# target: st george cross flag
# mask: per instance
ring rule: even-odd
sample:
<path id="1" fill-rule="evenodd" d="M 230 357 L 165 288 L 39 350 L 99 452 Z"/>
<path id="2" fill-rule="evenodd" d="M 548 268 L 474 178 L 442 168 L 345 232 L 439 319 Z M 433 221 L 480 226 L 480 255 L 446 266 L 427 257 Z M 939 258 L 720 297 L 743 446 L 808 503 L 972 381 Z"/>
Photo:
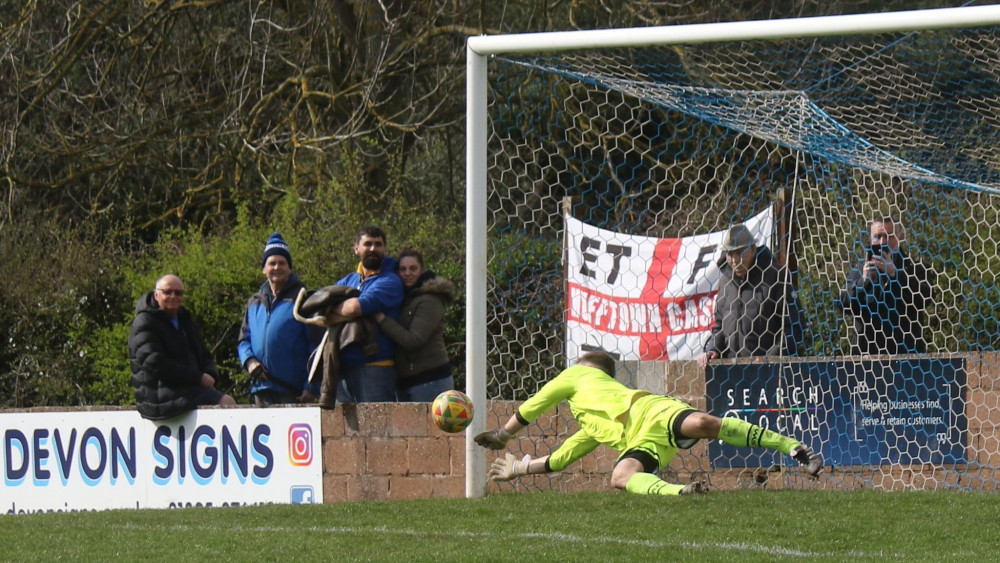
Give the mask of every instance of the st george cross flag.
<path id="1" fill-rule="evenodd" d="M 616 355 L 619 360 L 691 360 L 702 353 L 714 321 L 714 304 L 720 278 L 719 260 L 725 257 L 720 247 L 726 230 L 676 239 L 663 239 L 622 234 L 597 228 L 567 216 L 565 222 L 567 232 L 566 351 L 568 366 L 587 350 L 601 349 Z M 758 245 L 768 247 L 773 227 L 773 216 L 770 208 L 744 221 Z"/>

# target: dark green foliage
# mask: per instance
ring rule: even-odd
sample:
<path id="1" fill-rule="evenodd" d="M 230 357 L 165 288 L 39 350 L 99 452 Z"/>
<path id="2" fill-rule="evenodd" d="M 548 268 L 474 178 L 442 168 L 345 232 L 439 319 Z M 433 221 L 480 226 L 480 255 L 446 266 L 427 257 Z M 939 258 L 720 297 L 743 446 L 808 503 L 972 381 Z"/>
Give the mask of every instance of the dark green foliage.
<path id="1" fill-rule="evenodd" d="M 294 271 L 311 289 L 331 284 L 356 268 L 357 260 L 352 251 L 357 229 L 366 224 L 379 224 L 387 231 L 390 255 L 410 245 L 423 251 L 428 266 L 457 284 L 457 301 L 449 308 L 446 339 L 463 388 L 464 340 L 464 244 L 460 209 L 437 209 L 405 196 L 403 183 L 394 181 L 385 195 L 374 195 L 352 176 L 329 182 L 310 202 L 290 190 L 269 216 L 254 216 L 251 204 L 239 207 L 232 230 L 224 234 L 207 234 L 194 227 L 165 229 L 156 243 L 118 252 L 95 232 L 64 230 L 57 222 L 26 214 L 8 226 L 0 243 L 0 253 L 9 264 L 18 264 L 17 275 L 0 279 L 0 375 L 1 407 L 24 407 L 50 405 L 131 404 L 133 400 L 126 342 L 137 299 L 152 289 L 159 276 L 174 272 L 186 282 L 185 306 L 191 311 L 220 369 L 220 388 L 245 401 L 246 375 L 237 362 L 236 345 L 246 300 L 264 281 L 259 257 L 270 232 L 281 231 L 292 248 Z M 349 154 L 344 162 L 356 162 Z"/>
<path id="2" fill-rule="evenodd" d="M 524 400 L 564 365 L 564 292 L 565 275 L 562 269 L 561 244 L 557 241 L 533 236 L 524 232 L 508 232 L 491 239 L 491 255 L 496 256 L 489 266 L 490 286 L 488 290 L 491 308 L 487 310 L 487 348 L 490 353 L 487 376 L 489 397 L 516 400 Z"/>
<path id="3" fill-rule="evenodd" d="M 27 209 L 13 221 L 5 225 L 0 240 L 0 255 L 10 274 L 0 279 L 0 406 L 45 406 L 105 402 L 96 399 L 94 385 L 102 387 L 96 394 L 113 401 L 121 395 L 110 378 L 103 384 L 104 374 L 95 373 L 93 363 L 110 361 L 99 349 L 97 358 L 89 345 L 90 338 L 101 339 L 123 313 L 129 290 L 114 265 L 124 252 L 100 244 L 100 235 L 88 226 L 64 225 L 43 214 Z M 120 350 L 125 346 L 122 340 L 112 344 Z"/>

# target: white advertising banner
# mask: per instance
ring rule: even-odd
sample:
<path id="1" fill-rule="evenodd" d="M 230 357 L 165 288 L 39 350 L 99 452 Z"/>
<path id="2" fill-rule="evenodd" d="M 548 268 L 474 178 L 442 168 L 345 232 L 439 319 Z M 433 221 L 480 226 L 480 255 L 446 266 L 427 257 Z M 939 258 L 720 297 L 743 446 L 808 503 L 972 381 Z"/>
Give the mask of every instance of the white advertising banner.
<path id="1" fill-rule="evenodd" d="M 702 353 L 714 321 L 714 304 L 720 278 L 719 261 L 724 258 L 721 245 L 725 231 L 674 239 L 633 236 L 600 229 L 567 216 L 565 220 L 567 232 L 567 312 L 566 357 L 570 365 L 586 350 L 602 349 L 618 356 L 619 360 L 692 360 Z M 759 245 L 767 246 L 773 229 L 773 217 L 769 208 L 744 222 Z"/>
<path id="2" fill-rule="evenodd" d="M 172 508 L 194 506 L 235 506 L 277 503 L 322 503 L 322 477 L 320 408 L 248 409 L 202 409 L 163 422 L 143 419 L 134 411 L 15 413 L 0 413 L 0 469 L 4 483 L 0 492 L 0 514 L 83 511 L 125 508 Z"/>

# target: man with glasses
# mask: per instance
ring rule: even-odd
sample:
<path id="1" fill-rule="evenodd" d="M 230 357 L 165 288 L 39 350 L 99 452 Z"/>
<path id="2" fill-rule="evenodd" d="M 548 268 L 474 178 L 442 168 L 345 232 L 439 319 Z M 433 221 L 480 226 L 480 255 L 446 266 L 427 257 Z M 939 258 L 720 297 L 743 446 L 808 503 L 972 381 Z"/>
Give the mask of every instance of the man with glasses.
<path id="1" fill-rule="evenodd" d="M 744 224 L 731 227 L 724 235 L 722 249 L 726 254 L 726 263 L 721 266 L 722 277 L 715 303 L 713 328 L 704 352 L 696 359 L 703 368 L 711 360 L 740 357 L 794 355 L 801 340 L 803 329 L 796 297 L 784 269 L 777 264 L 768 248 L 756 244 L 750 231 Z"/>
<path id="2" fill-rule="evenodd" d="M 201 339 L 190 314 L 183 306 L 184 284 L 177 275 L 165 275 L 156 282 L 154 291 L 146 293 L 136 302 L 136 316 L 133 322 L 128 340 L 129 352 L 137 409 L 144 418 L 156 420 L 171 418 L 203 405 L 236 405 L 232 397 L 214 388 L 219 375 L 212 355 Z"/>

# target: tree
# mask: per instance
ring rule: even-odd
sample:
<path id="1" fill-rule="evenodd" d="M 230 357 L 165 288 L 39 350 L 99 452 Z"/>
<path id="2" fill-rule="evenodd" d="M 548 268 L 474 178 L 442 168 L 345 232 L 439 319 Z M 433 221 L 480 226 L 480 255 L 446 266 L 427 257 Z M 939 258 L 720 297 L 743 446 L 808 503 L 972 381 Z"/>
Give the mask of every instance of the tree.
<path id="1" fill-rule="evenodd" d="M 131 313 L 131 301 L 159 269 L 176 263 L 163 248 L 184 252 L 183 243 L 224 248 L 240 227 L 265 229 L 284 220 L 282 205 L 293 199 L 292 225 L 312 225 L 314 239 L 342 237 L 362 220 L 383 217 L 391 204 L 425 220 L 408 238 L 432 245 L 436 224 L 460 229 L 464 172 L 464 46 L 467 35 L 672 24 L 888 9 L 903 2 L 733 2 L 688 0 L 673 3 L 582 1 L 338 0 L 311 3 L 304 0 L 49 0 L 0 3 L 0 188 L 0 261 L 19 266 L 18 274 L 0 278 L 0 389 L 12 406 L 110 401 L 123 396 L 122 386 L 91 381 L 95 371 L 119 378 L 126 368 L 86 351 L 112 349 Z M 239 315 L 234 285 L 220 282 L 204 301 L 233 308 L 214 312 L 220 318 Z M 460 269 L 465 249 L 449 243 L 440 250 L 439 262 Z M 455 315 L 447 332 L 461 339 L 461 316 Z M 331 196 L 339 188 L 356 197 Z M 214 337 L 225 343 L 225 326 Z"/>

